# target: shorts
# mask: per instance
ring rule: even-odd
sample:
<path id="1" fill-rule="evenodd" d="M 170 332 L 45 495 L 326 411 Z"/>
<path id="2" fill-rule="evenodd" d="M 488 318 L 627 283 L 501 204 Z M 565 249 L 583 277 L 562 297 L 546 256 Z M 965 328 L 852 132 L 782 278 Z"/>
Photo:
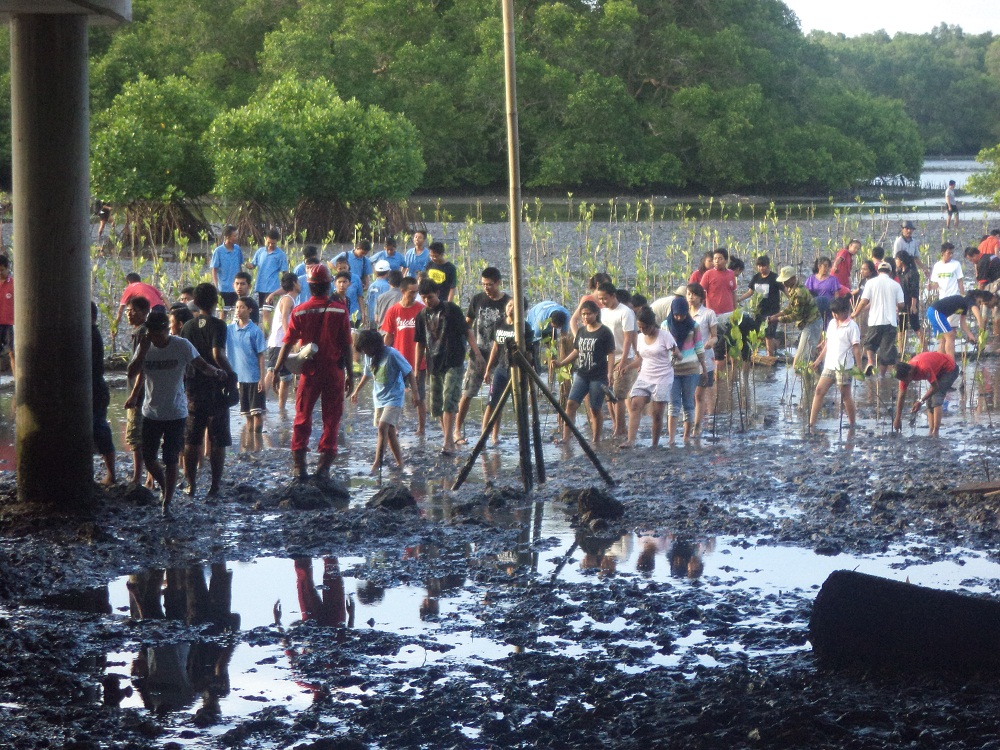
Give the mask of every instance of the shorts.
<path id="1" fill-rule="evenodd" d="M 626 371 L 619 375 L 617 371 L 617 367 L 621 360 L 615 362 L 616 368 L 612 375 L 611 389 L 614 394 L 619 400 L 627 398 L 632 388 L 638 377 L 638 369 L 631 369 Z"/>
<path id="2" fill-rule="evenodd" d="M 605 396 L 606 383 L 602 380 L 591 380 L 589 381 L 574 373 L 571 389 L 567 400 L 580 404 L 588 395 L 590 399 L 589 406 L 590 410 L 596 412 L 601 409 Z"/>
<path id="3" fill-rule="evenodd" d="M 126 409 L 126 431 L 125 438 L 126 444 L 134 451 L 142 448 L 142 444 L 143 416 L 140 408 Z"/>
<path id="4" fill-rule="evenodd" d="M 202 446 L 204 432 L 208 429 L 208 437 L 213 447 L 229 447 L 232 443 L 230 424 L 230 412 L 224 401 L 219 400 L 214 402 L 198 402 L 189 398 L 188 403 L 189 412 L 186 423 L 185 442 L 188 447 Z"/>
<path id="5" fill-rule="evenodd" d="M 442 372 L 434 373 L 428 373 L 429 408 L 433 418 L 440 418 L 444 412 L 457 413 L 462 389 L 462 384 L 464 373 L 464 365 L 447 369 Z"/>
<path id="6" fill-rule="evenodd" d="M 0 325 L 0 355 L 14 353 L 14 329 L 13 325 Z"/>
<path id="7" fill-rule="evenodd" d="M 655 382 L 648 381 L 641 378 L 641 372 L 630 390 L 629 398 L 644 397 L 650 399 L 651 401 L 660 403 L 669 401 L 671 397 L 671 391 L 673 380 L 673 376 L 671 375 Z"/>
<path id="8" fill-rule="evenodd" d="M 777 328 L 778 324 L 775 322 L 769 322 L 765 330 L 765 339 L 777 339 Z M 777 312 L 775 310 L 775 315 Z"/>
<path id="9" fill-rule="evenodd" d="M 903 331 L 908 329 L 912 331 L 919 331 L 921 327 L 919 308 L 919 304 L 915 313 L 899 313 L 898 324 L 898 330 Z"/>
<path id="10" fill-rule="evenodd" d="M 835 370 L 833 369 L 824 369 L 821 374 L 821 378 L 827 378 L 835 381 L 838 387 L 842 387 L 850 381 L 851 376 L 849 371 L 842 369 Z"/>
<path id="11" fill-rule="evenodd" d="M 389 405 L 375 408 L 374 422 L 376 427 L 383 424 L 395 426 L 399 426 L 402 415 L 402 405 Z"/>
<path id="12" fill-rule="evenodd" d="M 706 381 L 704 385 L 700 385 L 697 387 L 709 388 L 713 387 L 716 382 L 716 371 L 717 370 L 713 369 L 706 372 Z"/>
<path id="13" fill-rule="evenodd" d="M 427 374 L 425 369 L 415 373 L 418 394 L 421 401 L 426 401 L 426 386 Z M 406 390 L 410 390 L 408 377 L 404 382 L 404 386 Z"/>
<path id="14" fill-rule="evenodd" d="M 466 398 L 471 398 L 477 395 L 480 391 L 486 372 L 486 363 L 489 357 L 489 352 L 486 352 L 481 363 L 473 357 L 470 357 L 465 373 L 462 385 L 462 396 Z"/>
<path id="15" fill-rule="evenodd" d="M 930 400 L 930 407 L 942 407 L 948 393 L 951 389 L 960 374 L 960 369 L 957 365 L 951 372 L 944 373 L 937 378 L 937 387 L 933 395 Z"/>
<path id="16" fill-rule="evenodd" d="M 894 365 L 898 360 L 898 351 L 896 346 L 897 326 L 886 324 L 874 326 L 869 326 L 864 341 L 864 350 L 875 353 L 878 365 Z"/>
<path id="17" fill-rule="evenodd" d="M 169 465 L 177 464 L 179 455 L 185 444 L 185 419 L 169 420 L 161 420 L 146 418 L 142 420 L 142 455 L 145 462 L 150 464 L 156 461 L 161 441 L 163 462 Z"/>
<path id="18" fill-rule="evenodd" d="M 93 415 L 93 438 L 95 447 L 98 453 L 103 456 L 115 452 L 113 437 L 110 426 L 107 419 L 107 404 L 100 406 L 95 404 Z"/>
<path id="19" fill-rule="evenodd" d="M 236 303 L 238 299 L 238 294 L 235 292 L 219 292 L 221 298 L 222 298 L 224 307 L 228 308 L 232 308 Z"/>
<path id="20" fill-rule="evenodd" d="M 266 410 L 266 396 L 264 392 L 258 391 L 258 382 L 248 383 L 240 382 L 238 385 L 240 400 L 240 414 L 243 416 L 263 414 Z"/>
<path id="21" fill-rule="evenodd" d="M 267 369 L 270 371 L 274 371 L 274 367 L 282 347 L 269 347 L 267 354 Z M 286 382 L 292 380 L 294 376 L 283 364 L 281 368 L 276 374 L 280 379 L 282 381 Z"/>
<path id="22" fill-rule="evenodd" d="M 956 203 L 949 206 L 946 202 L 945 209 L 949 216 L 952 215 L 958 216 L 959 212 L 959 205 Z"/>
<path id="23" fill-rule="evenodd" d="M 489 407 L 494 410 L 497 407 L 510 379 L 510 368 L 495 367 L 490 390 Z"/>
<path id="24" fill-rule="evenodd" d="M 930 323 L 933 335 L 938 335 L 951 332 L 953 328 L 946 317 L 943 316 L 932 306 L 927 309 L 927 318 Z"/>

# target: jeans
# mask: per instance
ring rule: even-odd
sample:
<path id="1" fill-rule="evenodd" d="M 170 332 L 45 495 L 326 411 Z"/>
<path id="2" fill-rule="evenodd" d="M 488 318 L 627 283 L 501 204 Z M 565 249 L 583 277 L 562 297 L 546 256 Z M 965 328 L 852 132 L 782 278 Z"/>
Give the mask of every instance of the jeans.
<path id="1" fill-rule="evenodd" d="M 671 398 L 667 410 L 668 416 L 676 416 L 683 410 L 684 421 L 693 421 L 695 405 L 695 390 L 699 381 L 700 373 L 696 372 L 691 374 L 679 375 L 675 373 L 671 393 Z"/>

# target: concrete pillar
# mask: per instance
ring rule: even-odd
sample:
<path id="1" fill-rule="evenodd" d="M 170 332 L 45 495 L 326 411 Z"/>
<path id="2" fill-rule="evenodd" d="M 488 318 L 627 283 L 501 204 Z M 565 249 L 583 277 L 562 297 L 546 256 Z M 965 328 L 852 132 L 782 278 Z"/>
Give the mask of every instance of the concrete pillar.
<path id="1" fill-rule="evenodd" d="M 93 475 L 90 322 L 88 53 L 87 18 L 83 15 L 13 15 L 11 19 L 11 68 L 13 172 L 17 458 L 18 498 L 23 502 L 75 508 L 91 496 Z"/>

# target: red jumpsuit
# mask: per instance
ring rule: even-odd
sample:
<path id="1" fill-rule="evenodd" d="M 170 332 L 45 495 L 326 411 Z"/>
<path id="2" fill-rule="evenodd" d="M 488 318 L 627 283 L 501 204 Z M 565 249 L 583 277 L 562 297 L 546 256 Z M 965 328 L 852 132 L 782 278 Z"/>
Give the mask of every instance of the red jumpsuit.
<path id="1" fill-rule="evenodd" d="M 312 412 L 317 400 L 322 398 L 322 412 L 323 430 L 318 446 L 318 451 L 336 453 L 339 428 L 344 406 L 345 380 L 344 364 L 351 362 L 352 337 L 347 307 L 339 301 L 314 296 L 304 303 L 295 307 L 291 314 L 284 343 L 315 343 L 319 349 L 312 360 L 304 364 L 296 395 L 291 450 L 307 450 L 312 424 Z"/>

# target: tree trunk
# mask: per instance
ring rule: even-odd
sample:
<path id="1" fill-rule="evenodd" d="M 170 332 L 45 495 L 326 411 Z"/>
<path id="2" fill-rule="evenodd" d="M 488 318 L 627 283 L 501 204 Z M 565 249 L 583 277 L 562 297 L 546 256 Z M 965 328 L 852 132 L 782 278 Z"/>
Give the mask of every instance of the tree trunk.
<path id="1" fill-rule="evenodd" d="M 1000 668 L 1000 602 L 926 588 L 849 571 L 836 571 L 828 577 L 816 599 L 810 621 L 810 639 L 818 661 L 827 666 L 853 666 L 886 668 L 895 671 L 939 671 L 959 673 L 971 673 Z"/>

